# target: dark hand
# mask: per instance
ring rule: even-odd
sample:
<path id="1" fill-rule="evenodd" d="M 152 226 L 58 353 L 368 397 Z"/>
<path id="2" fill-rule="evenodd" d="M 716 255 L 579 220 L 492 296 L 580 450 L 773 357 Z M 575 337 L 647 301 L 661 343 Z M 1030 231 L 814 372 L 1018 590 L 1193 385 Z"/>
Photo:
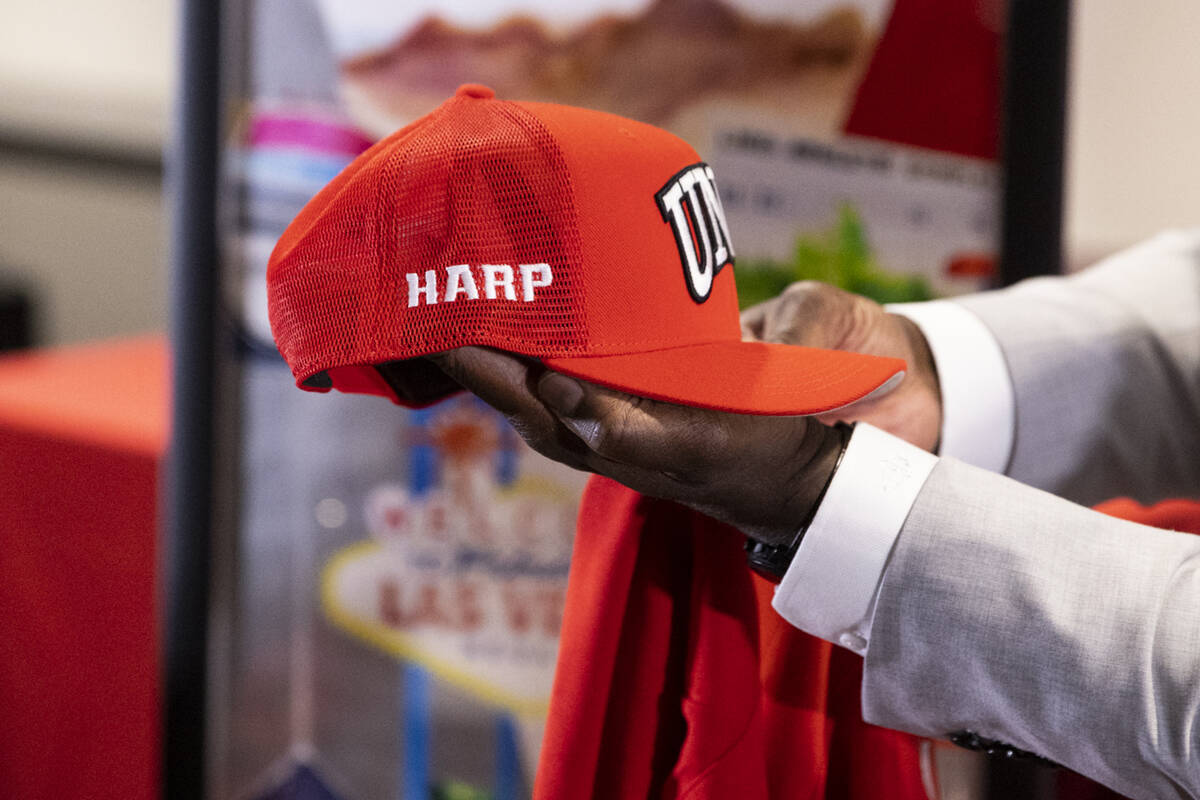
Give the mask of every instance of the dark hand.
<path id="1" fill-rule="evenodd" d="M 833 470 L 842 443 L 839 433 L 812 418 L 737 415 L 663 403 L 624 394 L 548 371 L 535 361 L 487 348 L 467 347 L 430 357 L 449 377 L 502 412 L 534 450 L 571 467 L 604 475 L 647 495 L 674 500 L 730 524 L 758 540 L 773 544 L 788 541 L 807 517 Z M 742 315 L 745 337 L 904 358 L 910 366 L 904 381 L 893 392 L 820 417 L 824 421 L 863 419 L 929 450 L 937 444 L 942 410 L 937 378 L 926 342 L 915 325 L 868 300 L 821 284 L 794 284 L 779 297 L 749 309 Z M 384 364 L 380 369 L 394 383 L 401 381 L 399 372 Z"/>
<path id="2" fill-rule="evenodd" d="M 819 416 L 820 421 L 861 420 L 900 437 L 925 450 L 935 451 L 940 435 L 942 411 L 940 388 L 932 356 L 924 336 L 913 322 L 902 316 L 887 313 L 883 307 L 869 299 L 816 282 L 799 282 L 791 285 L 778 297 L 747 309 L 742 315 L 743 337 L 749 339 L 849 351 L 904 359 L 909 367 L 900 386 L 887 394 L 858 402 L 841 410 Z"/>
<path id="3" fill-rule="evenodd" d="M 536 362 L 499 351 L 467 346 L 431 358 L 447 375 L 503 413 L 534 450 L 569 466 L 607 476 L 646 495 L 677 501 L 731 525 L 764 542 L 777 543 L 789 540 L 806 518 L 833 469 L 842 444 L 839 432 L 806 418 L 738 415 L 669 404 L 623 394 L 546 370 Z M 380 369 L 388 377 L 388 364 Z"/>

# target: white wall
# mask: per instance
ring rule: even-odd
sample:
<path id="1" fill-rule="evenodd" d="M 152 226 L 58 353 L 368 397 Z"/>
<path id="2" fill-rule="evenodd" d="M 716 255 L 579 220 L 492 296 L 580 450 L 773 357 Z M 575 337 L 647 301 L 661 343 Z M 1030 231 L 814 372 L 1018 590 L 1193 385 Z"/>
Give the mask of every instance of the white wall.
<path id="1" fill-rule="evenodd" d="M 1200 3 L 1195 0 L 1143 0 L 1134 4 L 1117 0 L 1074 0 L 1068 142 L 1066 236 L 1069 260 L 1077 266 L 1168 227 L 1200 225 L 1200 48 Z"/>
<path id="2" fill-rule="evenodd" d="M 166 121 L 167 101 L 173 81 L 176 3 L 171 0 L 0 0 L 0 126 L 7 131 L 26 131 L 118 147 L 156 150 L 161 144 Z"/>
<path id="3" fill-rule="evenodd" d="M 63 165 L 6 154 L 0 149 L 0 278 L 16 279 L 35 292 L 38 343 L 49 344 L 76 342 L 166 329 L 166 272 L 165 223 L 161 187 L 153 175 L 69 164 Z"/>
<path id="4" fill-rule="evenodd" d="M 0 0 L 0 280 L 16 278 L 36 291 L 40 341 L 49 345 L 165 329 L 166 233 L 160 181 L 152 169 L 121 167 L 122 158 L 144 163 L 157 158 L 164 142 L 174 70 L 175 4 L 170 0 Z M 108 166 L 54 157 L 53 149 L 109 152 L 116 160 Z M 37 152 L 49 143 L 51 152 Z"/>

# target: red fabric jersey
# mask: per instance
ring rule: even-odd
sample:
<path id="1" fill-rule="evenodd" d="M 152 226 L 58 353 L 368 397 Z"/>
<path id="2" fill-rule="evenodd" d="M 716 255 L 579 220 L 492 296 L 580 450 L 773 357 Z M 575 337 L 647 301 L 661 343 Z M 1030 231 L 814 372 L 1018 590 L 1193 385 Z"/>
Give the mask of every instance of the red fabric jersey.
<path id="1" fill-rule="evenodd" d="M 584 495 L 569 582 L 558 666 L 534 798 L 667 798 L 761 800 L 768 798 L 925 798 L 918 769 L 918 738 L 863 723 L 859 703 L 862 658 L 793 628 L 770 608 L 772 587 L 746 569 L 741 533 L 669 502 L 649 499 L 606 479 L 593 478 Z"/>
<path id="2" fill-rule="evenodd" d="M 746 569 L 739 532 L 675 504 L 646 498 L 607 479 L 593 478 L 584 495 L 570 576 L 558 665 L 534 798 L 664 798 L 762 800 L 769 798 L 885 798 L 892 800 L 925 799 L 918 759 L 919 738 L 863 723 L 859 703 L 862 659 L 791 627 L 769 607 L 772 587 Z M 1200 503 L 1173 500 L 1148 509 L 1122 499 L 1098 506 L 1098 510 L 1146 524 L 1200 533 Z M 1094 783 L 1063 770 L 1058 779 L 1058 797 L 1074 800 L 1105 800 L 1118 796 Z"/>

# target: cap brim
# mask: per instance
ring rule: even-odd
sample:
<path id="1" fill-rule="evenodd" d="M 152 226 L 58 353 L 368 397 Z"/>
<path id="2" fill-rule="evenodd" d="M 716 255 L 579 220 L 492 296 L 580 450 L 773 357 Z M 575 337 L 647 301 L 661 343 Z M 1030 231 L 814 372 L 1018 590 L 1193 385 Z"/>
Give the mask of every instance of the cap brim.
<path id="1" fill-rule="evenodd" d="M 679 404 L 736 413 L 764 415 L 810 415 L 836 410 L 876 392 L 889 390 L 900 380 L 906 366 L 903 360 L 845 352 L 772 343 L 727 341 L 622 355 L 550 358 L 541 361 L 553 370 L 634 395 Z"/>

